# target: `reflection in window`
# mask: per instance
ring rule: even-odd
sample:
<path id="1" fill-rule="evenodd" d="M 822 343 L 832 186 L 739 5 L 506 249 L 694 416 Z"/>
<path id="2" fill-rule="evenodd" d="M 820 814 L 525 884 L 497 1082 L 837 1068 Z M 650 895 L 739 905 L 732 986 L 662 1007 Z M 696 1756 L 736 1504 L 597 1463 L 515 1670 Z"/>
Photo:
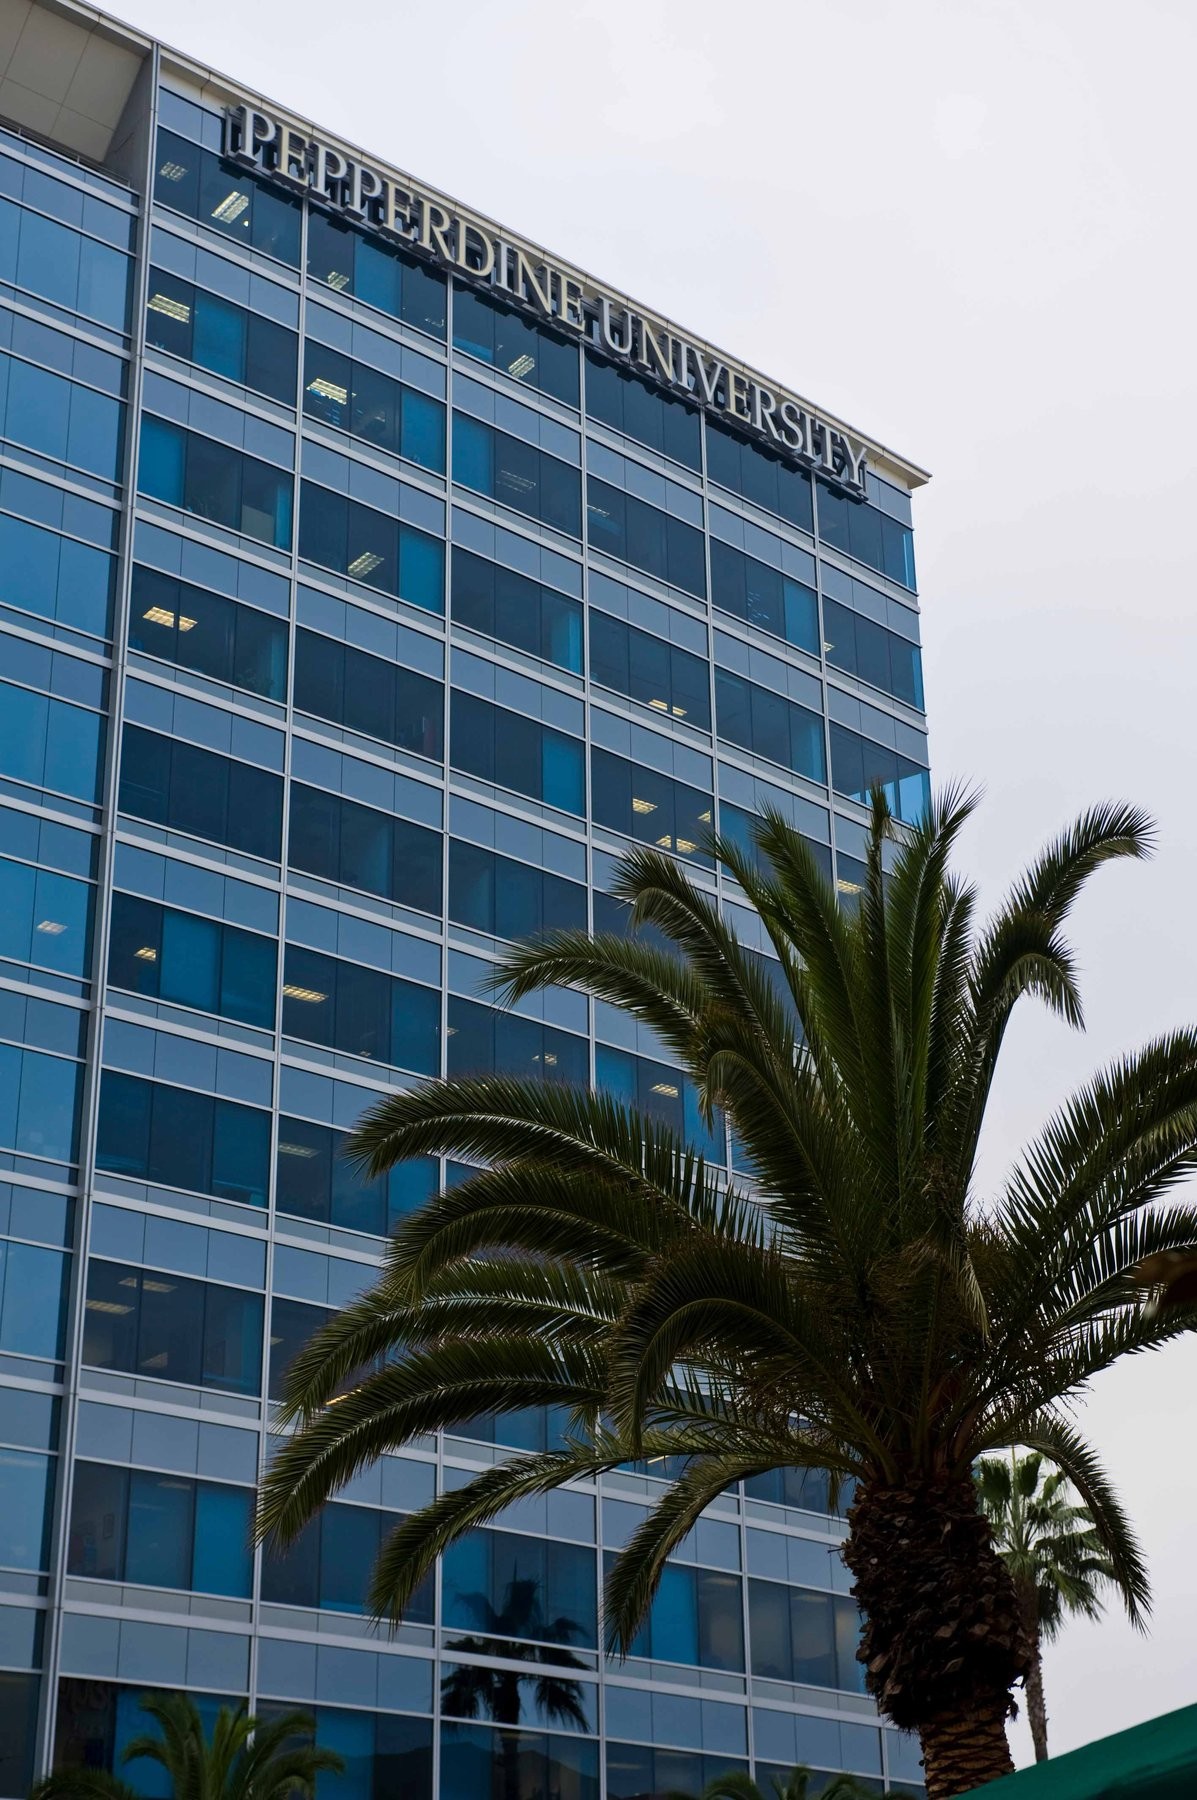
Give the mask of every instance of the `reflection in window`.
<path id="1" fill-rule="evenodd" d="M 93 804 L 99 797 L 104 721 L 100 714 L 6 682 L 0 682 L 0 774 L 35 787 L 43 787 Z"/>
<path id="2" fill-rule="evenodd" d="M 280 702 L 286 698 L 287 621 L 139 564 L 134 566 L 130 609 L 130 647 L 215 679 Z"/>
<path id="3" fill-rule="evenodd" d="M 712 861 L 702 845 L 711 827 L 713 803 L 711 795 L 677 781 L 642 763 L 633 763 L 594 746 L 591 752 L 592 812 L 596 823 L 644 843 L 677 853 L 709 867 Z"/>
<path id="4" fill-rule="evenodd" d="M 8 1044 L 0 1044 L 0 1146 L 26 1154 L 68 1164 L 76 1158 L 80 1094 L 81 1066 L 77 1062 Z"/>
<path id="5" fill-rule="evenodd" d="M 59 1360 L 63 1356 L 66 1305 L 70 1258 L 59 1250 L 0 1238 L 0 1351 L 11 1355 Z"/>
<path id="6" fill-rule="evenodd" d="M 207 228 L 247 246 L 265 252 L 294 267 L 298 266 L 303 204 L 241 166 L 226 161 L 170 131 L 158 129 L 154 187 L 154 201 L 200 222 Z"/>
<path id="7" fill-rule="evenodd" d="M 441 1800 L 535 1800 L 541 1796 L 552 1796 L 552 1800 L 599 1800 L 598 1744 L 559 1733 L 522 1730 L 503 1732 L 489 1726 L 445 1721 L 441 1729 Z"/>
<path id="8" fill-rule="evenodd" d="M 91 1366 L 254 1396 L 260 1391 L 263 1296 L 240 1289 L 92 1258 L 87 1274 L 82 1361 Z"/>
<path id="9" fill-rule="evenodd" d="M 581 501 L 580 474 L 576 467 L 520 439 L 499 431 L 464 413 L 455 411 L 453 421 L 453 480 L 573 538 L 581 537 Z"/>
<path id="10" fill-rule="evenodd" d="M 749 1583 L 749 1620 L 752 1674 L 772 1679 L 863 1693 L 863 1667 L 855 1660 L 861 1621 L 855 1604 L 849 1599 L 753 1578 Z"/>
<path id="11" fill-rule="evenodd" d="M 444 690 L 441 682 L 388 660 L 301 628 L 296 635 L 294 703 L 297 709 L 344 726 L 354 731 L 437 760 L 443 757 Z"/>
<path id="12" fill-rule="evenodd" d="M 471 694 L 454 689 L 451 698 L 451 761 L 454 768 L 579 816 L 584 812 L 584 777 L 581 741 L 529 717 L 494 705 Z"/>
<path id="13" fill-rule="evenodd" d="M 295 405 L 298 334 L 261 313 L 248 310 L 214 293 L 158 268 L 150 269 L 146 324 L 146 343 L 291 406 Z"/>
<path id="14" fill-rule="evenodd" d="M 827 780 L 822 716 L 774 691 L 719 667 L 715 675 L 718 736 L 758 756 L 764 757 L 818 783 Z"/>
<path id="15" fill-rule="evenodd" d="M 561 1541 L 538 1539 L 504 1531 L 475 1530 L 451 1546 L 442 1558 L 442 1625 L 448 1630 L 566 1646 L 594 1646 L 597 1642 L 596 1556 L 593 1549 Z"/>
<path id="16" fill-rule="evenodd" d="M 598 1087 L 665 1126 L 710 1161 L 721 1165 L 726 1159 L 722 1118 L 717 1117 L 714 1129 L 708 1129 L 701 1116 L 695 1086 L 688 1076 L 671 1066 L 602 1044 L 596 1046 L 596 1083 Z"/>
<path id="17" fill-rule="evenodd" d="M 356 888 L 406 906 L 440 915 L 442 891 L 442 834 L 332 793 L 292 782 L 288 846 L 289 866 L 345 887 Z"/>
<path id="18" fill-rule="evenodd" d="M 589 620 L 590 679 L 647 705 L 668 717 L 685 719 L 687 723 L 709 730 L 710 721 L 709 668 L 706 659 L 593 608 Z"/>
<path id="19" fill-rule="evenodd" d="M 647 1619 L 633 1641 L 630 1655 L 660 1661 L 735 1671 L 744 1670 L 744 1644 L 741 1581 L 737 1575 L 668 1563 Z M 608 1570 L 614 1558 L 608 1552 L 604 1560 Z"/>
<path id="20" fill-rule="evenodd" d="M 514 571 L 455 547 L 452 556 L 452 617 L 455 623 L 580 674 L 582 667 L 582 607 L 578 601 Z"/>
<path id="21" fill-rule="evenodd" d="M 123 733 L 119 795 L 119 810 L 169 829 L 226 844 L 247 854 L 278 861 L 281 845 L 282 779 L 269 771 L 127 723 Z"/>
<path id="22" fill-rule="evenodd" d="M 454 289 L 454 347 L 474 356 L 528 386 L 577 408 L 579 401 L 578 345 L 576 337 L 569 343 L 511 309 L 460 284 Z"/>
<path id="23" fill-rule="evenodd" d="M 814 589 L 712 537 L 710 548 L 713 603 L 716 607 L 773 634 L 817 657 L 819 648 L 817 596 Z"/>
<path id="24" fill-rule="evenodd" d="M 263 1206 L 268 1202 L 270 1117 L 266 1111 L 184 1088 L 170 1086 L 106 1069 L 102 1077 L 97 1138 L 97 1162 L 102 1168 L 137 1179 L 207 1194 L 248 1205 Z"/>
<path id="25" fill-rule="evenodd" d="M 289 472 L 278 471 L 263 461 L 149 414 L 142 417 L 140 461 L 138 471 L 139 491 L 164 503 L 190 511 L 214 523 L 282 549 L 291 547 L 293 478 Z"/>
<path id="26" fill-rule="evenodd" d="M 0 857 L 0 958 L 83 978 L 89 969 L 94 889 L 91 884 L 22 862 Z"/>
<path id="27" fill-rule="evenodd" d="M 0 1447 L 0 1489 L 5 1499 L 0 1511 L 0 1567 L 30 1572 L 42 1571 L 48 1567 L 49 1516 L 53 1493 L 53 1480 L 56 1458 Z"/>
<path id="28" fill-rule="evenodd" d="M 333 1504 L 323 1508 L 286 1549 L 270 1543 L 264 1551 L 262 1569 L 262 1600 L 267 1603 L 363 1614 L 374 1563 L 387 1537 L 404 1516 L 358 1505 Z M 430 1576 L 417 1588 L 403 1613 L 405 1624 L 433 1624 L 434 1577 Z"/>
<path id="29" fill-rule="evenodd" d="M 52 460 L 79 467 L 110 482 L 118 481 L 121 473 L 124 405 L 119 401 L 51 371 L 0 353 L 0 397 L 5 401 L 0 419 L 0 434 Z"/>
<path id="30" fill-rule="evenodd" d="M 383 450 L 443 474 L 445 467 L 445 405 L 423 393 L 404 385 L 366 363 L 356 361 L 309 337 L 305 342 L 303 409 L 306 415 L 347 432 Z"/>
<path id="31" fill-rule="evenodd" d="M 0 279 L 120 332 L 128 329 L 130 298 L 130 258 L 119 250 L 0 197 Z M 106 214 L 114 215 L 114 210 L 92 201 Z"/>
<path id="32" fill-rule="evenodd" d="M 747 1773 L 747 1762 L 723 1755 L 704 1755 L 676 1749 L 610 1742 L 606 1745 L 607 1800 L 643 1800 L 646 1795 L 670 1794 L 699 1796 L 715 1778 L 734 1772 Z M 793 1771 L 788 1769 L 784 1772 L 787 1778 Z"/>
<path id="33" fill-rule="evenodd" d="M 396 519 L 308 481 L 301 482 L 299 554 L 303 558 L 436 614 L 444 611 L 444 543 Z"/>
<path id="34" fill-rule="evenodd" d="M 361 233 L 313 208 L 308 220 L 308 272 L 311 279 L 337 292 L 351 295 L 404 322 L 443 340 L 446 332 L 446 279 L 403 251 Z"/>

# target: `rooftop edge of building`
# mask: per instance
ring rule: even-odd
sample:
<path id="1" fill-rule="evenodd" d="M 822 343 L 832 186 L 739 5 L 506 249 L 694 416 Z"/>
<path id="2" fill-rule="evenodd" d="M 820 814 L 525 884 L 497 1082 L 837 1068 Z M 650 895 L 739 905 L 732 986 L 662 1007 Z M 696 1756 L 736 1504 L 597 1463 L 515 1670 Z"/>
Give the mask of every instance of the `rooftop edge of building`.
<path id="1" fill-rule="evenodd" d="M 182 80 L 203 100 L 222 109 L 247 105 L 357 164 L 376 170 L 493 240 L 497 238 L 532 262 L 538 259 L 585 289 L 602 293 L 619 309 L 628 308 L 662 335 L 688 345 L 752 389 L 762 388 L 827 427 L 862 446 L 873 472 L 912 491 L 930 480 L 929 471 L 796 393 L 547 249 L 268 97 L 82 0 L 0 0 L 0 116 L 40 139 L 101 168 L 113 169 L 113 153 L 146 60 L 158 45 L 161 75 Z"/>

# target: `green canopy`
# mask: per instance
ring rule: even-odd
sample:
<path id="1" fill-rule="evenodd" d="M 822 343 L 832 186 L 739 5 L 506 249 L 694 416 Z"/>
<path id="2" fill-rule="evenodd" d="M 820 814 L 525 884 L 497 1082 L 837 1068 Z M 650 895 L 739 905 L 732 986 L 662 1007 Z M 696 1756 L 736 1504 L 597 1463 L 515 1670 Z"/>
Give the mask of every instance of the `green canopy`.
<path id="1" fill-rule="evenodd" d="M 1197 1705 L 1191 1705 L 996 1781 L 977 1791 L 987 1800 L 1132 1800 L 1193 1800 L 1197 1793 Z"/>

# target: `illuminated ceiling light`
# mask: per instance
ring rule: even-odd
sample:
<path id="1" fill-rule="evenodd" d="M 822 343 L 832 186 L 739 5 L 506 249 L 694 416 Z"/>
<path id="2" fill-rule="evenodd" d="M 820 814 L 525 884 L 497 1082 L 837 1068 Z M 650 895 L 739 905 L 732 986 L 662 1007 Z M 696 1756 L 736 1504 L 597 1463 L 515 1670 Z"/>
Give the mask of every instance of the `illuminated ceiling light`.
<path id="1" fill-rule="evenodd" d="M 678 1084 L 666 1082 L 653 1083 L 651 1091 L 666 1098 L 677 1098 L 679 1094 Z"/>
<path id="2" fill-rule="evenodd" d="M 657 809 L 658 804 L 641 798 L 633 797 L 632 806 L 634 813 L 644 815 L 650 814 Z"/>
<path id="3" fill-rule="evenodd" d="M 697 847 L 693 841 L 679 837 L 676 840 L 676 849 L 684 854 L 690 854 L 694 853 Z"/>
<path id="4" fill-rule="evenodd" d="M 153 606 L 144 613 L 143 617 L 146 621 L 172 628 L 177 624 L 179 630 L 185 632 L 194 628 L 197 622 L 195 618 L 180 614 L 178 616 L 168 609 L 158 606 Z"/>
<path id="5" fill-rule="evenodd" d="M 313 1158 L 317 1153 L 314 1147 L 286 1142 L 279 1140 L 278 1148 L 279 1154 L 308 1159 Z"/>
<path id="6" fill-rule="evenodd" d="M 147 1276 L 143 1276 L 141 1284 L 144 1291 L 162 1294 L 174 1292 L 175 1283 L 155 1280 Z"/>
<path id="7" fill-rule="evenodd" d="M 347 572 L 350 576 L 362 578 L 372 573 L 382 562 L 382 556 L 372 552 L 362 552 L 349 563 Z"/>
<path id="8" fill-rule="evenodd" d="M 711 811 L 708 809 L 699 815 L 699 822 L 707 824 L 711 823 Z"/>
<path id="9" fill-rule="evenodd" d="M 159 293 L 152 296 L 148 302 L 148 309 L 162 314 L 178 322 L 189 323 L 191 318 L 191 309 L 190 305 L 164 294 Z"/>
<path id="10" fill-rule="evenodd" d="M 170 160 L 160 165 L 158 173 L 163 179 L 173 182 L 181 180 L 187 172 L 185 165 Z"/>
<path id="11" fill-rule="evenodd" d="M 66 931 L 67 927 L 65 923 L 49 919 L 44 919 L 37 924 L 36 929 L 39 933 L 54 936 L 60 935 Z"/>
<path id="12" fill-rule="evenodd" d="M 546 1052 L 544 1056 L 544 1062 L 546 1066 L 556 1066 L 558 1062 L 558 1057 L 556 1053 Z"/>
<path id="13" fill-rule="evenodd" d="M 347 386 L 338 384 L 323 377 L 319 377 L 308 383 L 308 391 L 339 405 L 344 405 L 348 397 L 348 391 Z"/>
<path id="14" fill-rule="evenodd" d="M 679 718 L 685 718 L 688 709 L 675 705 L 671 709 L 673 716 Z"/>
<path id="15" fill-rule="evenodd" d="M 337 292 L 341 292 L 348 286 L 350 278 L 349 274 L 333 270 L 325 278 L 327 284 Z"/>
<path id="16" fill-rule="evenodd" d="M 666 849 L 673 849 L 673 837 L 669 834 L 665 834 L 656 840 L 657 846 Z"/>
<path id="17" fill-rule="evenodd" d="M 504 486 L 517 492 L 527 494 L 534 490 L 536 483 L 532 477 L 523 476 L 508 470 L 502 472 L 501 479 Z"/>
<path id="18" fill-rule="evenodd" d="M 158 957 L 158 953 L 157 949 L 151 946 L 141 946 L 135 952 L 136 959 L 142 960 L 148 962 L 156 962 Z"/>
<path id="19" fill-rule="evenodd" d="M 651 708 L 663 712 L 669 712 L 669 704 L 666 700 L 660 699 L 651 699 L 648 703 Z"/>
<path id="20" fill-rule="evenodd" d="M 310 988 L 294 984 L 284 984 L 283 993 L 285 997 L 307 1003 L 319 1003 L 325 1001 L 328 997 L 326 993 Z"/>
<path id="21" fill-rule="evenodd" d="M 239 190 L 233 190 L 212 212 L 211 217 L 219 222 L 232 224 L 237 221 L 249 206 L 249 195 Z"/>
<path id="22" fill-rule="evenodd" d="M 86 1310 L 110 1315 L 125 1316 L 131 1313 L 133 1309 L 131 1305 L 110 1301 L 106 1301 L 89 1298 L 86 1302 Z"/>
<path id="23" fill-rule="evenodd" d="M 508 365 L 508 372 L 517 379 L 522 378 L 530 372 L 535 366 L 535 359 L 527 354 L 522 354 Z"/>
<path id="24" fill-rule="evenodd" d="M 838 891 L 847 894 L 859 894 L 862 890 L 862 884 L 852 881 L 840 876 L 836 883 Z"/>
<path id="25" fill-rule="evenodd" d="M 833 651 L 834 647 L 833 643 L 827 640 L 823 640 L 823 649 L 824 653 L 829 654 Z"/>

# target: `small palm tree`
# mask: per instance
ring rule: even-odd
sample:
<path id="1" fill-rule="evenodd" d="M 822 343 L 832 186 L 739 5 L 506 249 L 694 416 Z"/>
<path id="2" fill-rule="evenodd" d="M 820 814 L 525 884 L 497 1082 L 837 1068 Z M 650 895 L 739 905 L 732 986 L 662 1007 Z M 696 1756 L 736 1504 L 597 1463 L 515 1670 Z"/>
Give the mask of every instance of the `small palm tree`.
<path id="1" fill-rule="evenodd" d="M 538 1581 L 517 1576 L 507 1584 L 502 1604 L 497 1608 L 480 1592 L 460 1597 L 479 1624 L 479 1632 L 449 1641 L 446 1648 L 463 1654 L 580 1669 L 587 1667 L 567 1646 L 570 1639 L 580 1634 L 580 1626 L 566 1617 L 544 1618 Z M 522 1683 L 529 1678 L 521 1671 L 462 1663 L 441 1679 L 442 1712 L 444 1716 L 469 1719 L 484 1716 L 499 1726 L 504 1800 L 521 1800 L 520 1741 L 516 1731 L 523 1714 Z M 542 1667 L 534 1678 L 537 1715 L 585 1732 L 591 1728 L 582 1704 L 580 1684 Z"/>
<path id="2" fill-rule="evenodd" d="M 742 1771 L 732 1771 L 716 1777 L 703 1788 L 698 1800 L 876 1800 L 875 1790 L 853 1775 L 840 1773 L 823 1778 L 807 1767 L 798 1765 L 784 1781 L 777 1777 L 771 1779 L 768 1796 L 758 1783 Z M 669 1796 L 669 1800 L 690 1800 L 689 1796 L 677 1792 Z M 889 1790 L 892 1800 L 903 1800 L 898 1790 Z M 812 1787 L 812 1783 L 821 1781 L 825 1785 Z"/>
<path id="3" fill-rule="evenodd" d="M 147 1733 L 130 1740 L 122 1755 L 124 1765 L 145 1757 L 166 1769 L 174 1800 L 290 1800 L 290 1796 L 313 1800 L 318 1772 L 342 1772 L 344 1760 L 334 1752 L 292 1739 L 305 1737 L 315 1728 L 312 1717 L 300 1711 L 291 1711 L 264 1722 L 248 1715 L 245 1704 L 220 1708 L 208 1740 L 198 1710 L 189 1695 L 177 1692 L 143 1696 L 140 1708 L 158 1723 L 161 1735 Z M 30 1800 L 139 1800 L 136 1790 L 109 1771 L 64 1767 L 35 1785 Z"/>
<path id="4" fill-rule="evenodd" d="M 1013 1579 L 1033 1649 L 1025 1680 L 1027 1711 L 1037 1761 L 1048 1758 L 1047 1724 L 1040 1645 L 1056 1638 L 1070 1613 L 1096 1619 L 1103 1610 L 1102 1588 L 1118 1588 L 1132 1621 L 1139 1622 L 1138 1596 L 1126 1590 L 1114 1561 L 1106 1551 L 1088 1508 L 1073 1499 L 1066 1477 L 1058 1470 L 1046 1470 L 1043 1457 L 1035 1453 L 1019 1456 L 1012 1449 L 1009 1459 L 982 1457 L 975 1471 L 981 1503 L 993 1530 L 995 1543 Z"/>
<path id="5" fill-rule="evenodd" d="M 1137 809 L 1110 804 L 1083 815 L 1033 862 L 989 922 L 976 921 L 976 892 L 949 869 L 972 799 L 950 791 L 900 837 L 876 796 L 860 900 L 849 917 L 806 842 L 776 813 L 759 823 L 754 857 L 722 838 L 716 854 L 753 909 L 771 962 L 744 947 L 712 898 L 668 854 L 642 849 L 623 860 L 617 894 L 631 905 L 632 935 L 557 931 L 505 954 L 497 990 L 512 1001 L 559 983 L 626 1010 L 686 1074 L 710 1129 L 727 1118 L 735 1150 L 729 1174 L 714 1170 L 662 1119 L 608 1094 L 504 1076 L 455 1077 L 384 1097 L 358 1126 L 353 1142 L 361 1166 L 377 1177 L 405 1158 L 440 1153 L 484 1166 L 400 1224 L 377 1287 L 334 1319 L 292 1363 L 283 1418 L 297 1428 L 266 1472 L 257 1528 L 288 1541 L 365 1462 L 474 1415 L 560 1403 L 572 1420 L 565 1448 L 511 1457 L 400 1522 L 381 1550 L 369 1598 L 378 1616 L 397 1618 L 441 1552 L 515 1501 L 644 1457 L 668 1475 L 660 1500 L 620 1553 L 606 1584 L 605 1635 L 613 1654 L 628 1655 L 669 1557 L 720 1493 L 772 1469 L 821 1469 L 853 1489 L 844 1554 L 865 1621 L 860 1650 L 867 1687 L 885 1718 L 919 1735 L 930 1800 L 948 1800 L 1010 1770 L 1005 1723 L 1034 1651 L 1011 1575 L 996 1550 L 971 1472 L 978 1458 L 1019 1444 L 1048 1456 L 1076 1487 L 1137 1616 L 1149 1602 L 1142 1557 L 1110 1481 L 1069 1413 L 1072 1398 L 1113 1362 L 1197 1327 L 1197 1301 L 1152 1308 L 1135 1282 L 1159 1252 L 1197 1249 L 1197 1207 L 1173 1191 L 1197 1165 L 1197 1030 L 1177 1030 L 1120 1059 L 1067 1100 L 991 1192 L 980 1187 L 977 1146 L 1013 1010 L 1029 996 L 1075 1027 L 1083 1022 L 1074 957 L 1063 932 L 1076 897 L 1100 865 L 1149 852 L 1152 826 Z"/>

